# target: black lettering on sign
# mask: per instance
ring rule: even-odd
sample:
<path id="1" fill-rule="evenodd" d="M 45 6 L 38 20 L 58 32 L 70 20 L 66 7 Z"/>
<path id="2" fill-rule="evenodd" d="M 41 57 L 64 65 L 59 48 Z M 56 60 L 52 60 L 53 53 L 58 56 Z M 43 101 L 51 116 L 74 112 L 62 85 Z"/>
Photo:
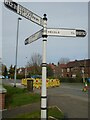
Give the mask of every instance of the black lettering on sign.
<path id="1" fill-rule="evenodd" d="M 17 12 L 17 8 L 18 4 L 16 2 L 12 2 L 7 0 L 4 1 L 5 6 L 14 11 L 15 12 Z"/>

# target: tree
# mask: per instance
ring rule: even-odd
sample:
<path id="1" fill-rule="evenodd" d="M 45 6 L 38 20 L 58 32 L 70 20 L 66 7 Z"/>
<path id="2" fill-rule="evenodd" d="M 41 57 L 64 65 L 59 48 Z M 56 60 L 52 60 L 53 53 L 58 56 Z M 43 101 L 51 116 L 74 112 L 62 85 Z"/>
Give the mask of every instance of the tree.
<path id="1" fill-rule="evenodd" d="M 52 69 L 48 64 L 47 69 L 47 77 L 54 77 L 54 74 Z"/>
<path id="2" fill-rule="evenodd" d="M 7 69 L 6 65 L 2 65 L 2 75 L 6 77 L 7 75 Z"/>
<path id="3" fill-rule="evenodd" d="M 40 54 L 34 53 L 31 57 L 29 63 L 30 66 L 40 66 L 42 62 L 42 56 Z"/>
<path id="4" fill-rule="evenodd" d="M 29 67 L 33 68 L 32 71 L 29 71 L 29 74 L 41 74 L 41 68 L 42 60 L 42 56 L 40 54 L 34 53 L 31 57 L 29 63 L 28 61 L 27 67 Z"/>
<path id="5" fill-rule="evenodd" d="M 14 68 L 11 64 L 9 71 L 10 76 L 8 77 L 13 78 L 14 78 L 15 69 L 15 65 Z"/>
<path id="6" fill-rule="evenodd" d="M 61 64 L 66 64 L 71 60 L 68 58 L 62 58 L 58 61 L 58 65 Z"/>
<path id="7" fill-rule="evenodd" d="M 7 75 L 7 67 L 5 65 L 4 74 L 5 78 Z"/>

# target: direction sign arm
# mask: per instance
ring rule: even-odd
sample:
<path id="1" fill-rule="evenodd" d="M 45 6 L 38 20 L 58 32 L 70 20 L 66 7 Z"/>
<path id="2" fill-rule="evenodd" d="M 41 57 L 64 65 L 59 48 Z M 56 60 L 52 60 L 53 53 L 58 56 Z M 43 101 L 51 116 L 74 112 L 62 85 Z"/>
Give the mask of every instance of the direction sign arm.
<path id="1" fill-rule="evenodd" d="M 22 16 L 31 21 L 41 26 L 43 26 L 43 19 L 39 16 L 26 8 L 19 4 L 18 5 L 17 13 Z"/>
<path id="2" fill-rule="evenodd" d="M 26 39 L 24 43 L 25 43 L 25 45 L 29 44 L 37 40 L 42 37 L 43 29 L 40 30 Z"/>
<path id="3" fill-rule="evenodd" d="M 26 8 L 21 5 L 17 3 L 12 1 L 13 0 L 4 0 L 4 5 L 11 10 L 12 10 L 23 17 L 24 17 L 29 20 L 43 27 L 43 19 L 39 16 Z"/>
<path id="4" fill-rule="evenodd" d="M 75 29 L 59 28 L 48 28 L 47 31 L 47 35 L 50 36 L 64 37 L 85 37 L 86 35 L 86 31 L 85 30 Z"/>

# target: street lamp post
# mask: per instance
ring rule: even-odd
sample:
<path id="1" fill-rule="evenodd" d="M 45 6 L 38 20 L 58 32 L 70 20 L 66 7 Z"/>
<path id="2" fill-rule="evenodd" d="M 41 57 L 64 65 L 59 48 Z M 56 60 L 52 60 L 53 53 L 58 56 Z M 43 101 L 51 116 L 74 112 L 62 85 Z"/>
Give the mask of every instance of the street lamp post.
<path id="1" fill-rule="evenodd" d="M 16 81 L 17 69 L 17 58 L 18 46 L 18 39 L 19 27 L 19 20 L 23 20 L 19 17 L 17 23 L 17 33 L 16 46 L 16 50 L 15 63 L 15 68 L 14 81 L 14 87 L 16 87 Z"/>
<path id="2" fill-rule="evenodd" d="M 25 72 L 25 80 L 27 76 L 27 67 L 26 65 Z M 27 57 L 26 58 L 27 60 Z"/>
<path id="3" fill-rule="evenodd" d="M 85 71 L 83 67 L 82 71 L 83 77 L 83 83 L 85 83 L 85 74 L 84 76 Z"/>

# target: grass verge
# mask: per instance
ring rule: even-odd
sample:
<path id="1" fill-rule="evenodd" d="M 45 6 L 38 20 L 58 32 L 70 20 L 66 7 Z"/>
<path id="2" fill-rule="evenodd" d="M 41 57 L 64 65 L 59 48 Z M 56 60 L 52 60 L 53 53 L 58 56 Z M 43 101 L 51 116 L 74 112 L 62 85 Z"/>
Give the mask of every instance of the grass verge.
<path id="1" fill-rule="evenodd" d="M 64 114 L 56 107 L 50 107 L 52 108 L 48 108 L 48 120 L 53 120 L 53 118 L 57 119 L 58 120 L 63 120 L 64 118 Z M 17 118 L 24 118 L 37 119 L 39 120 L 40 118 L 40 111 L 36 111 L 36 112 L 29 113 L 18 115 Z"/>
<path id="2" fill-rule="evenodd" d="M 29 104 L 40 101 L 40 95 L 36 93 L 31 93 L 26 90 L 28 89 L 23 88 L 19 88 L 15 87 L 17 88 L 10 86 L 3 85 L 5 86 L 3 87 L 7 89 L 7 90 L 5 102 L 5 107 L 8 108 L 14 108 L 15 107 L 24 105 Z"/>

